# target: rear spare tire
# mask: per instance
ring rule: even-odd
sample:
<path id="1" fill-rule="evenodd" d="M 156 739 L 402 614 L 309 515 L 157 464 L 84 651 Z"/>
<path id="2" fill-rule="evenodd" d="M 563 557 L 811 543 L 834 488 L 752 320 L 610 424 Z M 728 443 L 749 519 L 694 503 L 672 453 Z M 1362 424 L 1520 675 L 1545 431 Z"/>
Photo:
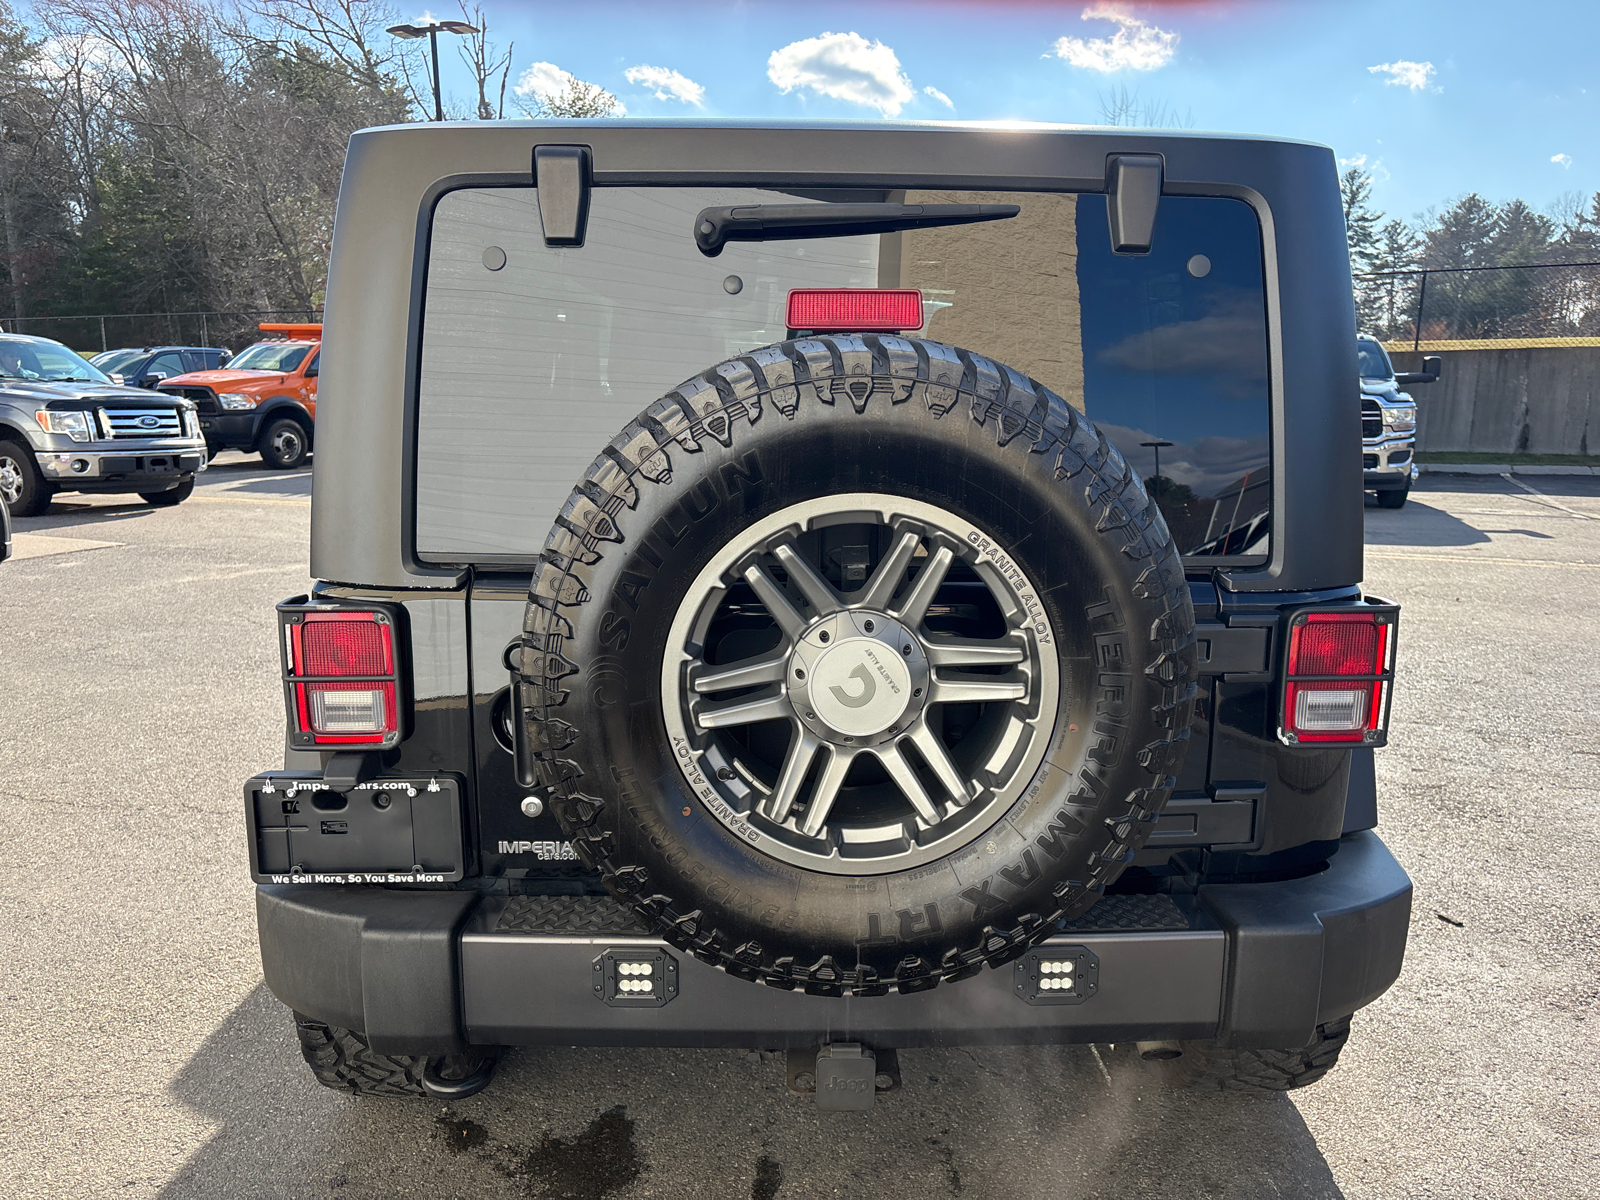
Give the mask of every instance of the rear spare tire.
<path id="1" fill-rule="evenodd" d="M 929 341 L 866 335 L 795 340 L 724 363 L 681 385 L 627 426 L 590 468 L 559 516 L 534 575 L 521 660 L 524 754 L 579 854 L 618 897 L 676 946 L 744 978 L 826 994 L 914 991 L 1007 961 L 1094 903 L 1140 847 L 1168 796 L 1186 745 L 1197 672 L 1192 607 L 1173 539 L 1133 471 L 1089 422 L 1036 382 L 979 356 Z"/>

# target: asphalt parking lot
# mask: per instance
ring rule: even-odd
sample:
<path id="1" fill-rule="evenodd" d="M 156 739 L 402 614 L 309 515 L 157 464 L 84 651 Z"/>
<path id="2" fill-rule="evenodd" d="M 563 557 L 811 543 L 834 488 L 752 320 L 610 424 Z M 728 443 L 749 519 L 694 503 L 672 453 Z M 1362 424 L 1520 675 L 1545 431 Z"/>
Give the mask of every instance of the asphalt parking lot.
<path id="1" fill-rule="evenodd" d="M 1425 476 L 1402 511 L 1368 510 L 1368 590 L 1403 603 L 1392 740 L 1378 756 L 1381 832 L 1417 883 L 1407 967 L 1393 990 L 1358 1016 L 1342 1066 L 1320 1084 L 1288 1096 L 1165 1091 L 1128 1046 L 903 1052 L 904 1087 L 869 1114 L 823 1114 L 784 1091 L 781 1061 L 713 1051 L 537 1050 L 510 1054 L 488 1093 L 457 1104 L 350 1099 L 317 1087 L 300 1062 L 287 1013 L 262 986 L 238 798 L 240 782 L 280 754 L 283 733 L 272 605 L 306 587 L 310 473 L 265 473 L 254 458 L 223 454 L 187 504 L 161 511 L 118 497 L 60 499 L 49 516 L 17 521 L 19 560 L 0 565 L 0 981 L 9 1053 L 0 1074 L 0 1193 L 9 1196 L 323 1196 L 784 1197 L 855 1195 L 1015 1197 L 1575 1197 L 1600 1195 L 1600 738 L 1600 479 Z"/>

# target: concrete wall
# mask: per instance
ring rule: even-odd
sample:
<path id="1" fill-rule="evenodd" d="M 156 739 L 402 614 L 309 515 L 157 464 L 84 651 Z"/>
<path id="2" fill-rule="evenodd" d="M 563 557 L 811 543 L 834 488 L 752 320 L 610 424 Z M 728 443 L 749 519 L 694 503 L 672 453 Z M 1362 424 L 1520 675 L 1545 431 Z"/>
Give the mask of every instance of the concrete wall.
<path id="1" fill-rule="evenodd" d="M 1406 389 L 1419 402 L 1419 451 L 1460 451 L 1544 454 L 1600 454 L 1600 347 L 1565 347 L 1444 351 L 1440 380 Z M 1410 352 L 1391 353 L 1396 371 L 1420 370 L 1422 354 Z"/>

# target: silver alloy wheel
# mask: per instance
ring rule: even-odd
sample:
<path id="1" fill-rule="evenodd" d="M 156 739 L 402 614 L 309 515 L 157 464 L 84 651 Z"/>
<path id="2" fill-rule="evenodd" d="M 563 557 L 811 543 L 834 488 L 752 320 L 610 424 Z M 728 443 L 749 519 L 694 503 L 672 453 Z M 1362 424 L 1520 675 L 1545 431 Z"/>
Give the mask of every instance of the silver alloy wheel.
<path id="1" fill-rule="evenodd" d="M 0 496 L 9 505 L 17 504 L 22 494 L 25 480 L 22 466 L 9 455 L 2 455 L 0 459 Z"/>
<path id="2" fill-rule="evenodd" d="M 270 444 L 280 461 L 291 462 L 300 457 L 303 451 L 303 439 L 297 428 L 282 428 L 272 438 Z"/>
<path id="3" fill-rule="evenodd" d="M 720 551 L 692 583 L 672 624 L 662 670 L 662 713 L 678 766 L 705 807 L 738 836 L 774 858 L 823 873 L 868 875 L 913 869 L 968 845 L 1002 819 L 1042 766 L 1059 706 L 1059 670 L 1054 635 L 1032 582 L 989 536 L 961 517 L 930 504 L 879 494 L 851 493 L 800 503 L 757 523 Z M 840 525 L 866 529 L 882 551 L 877 566 L 855 589 L 841 594 L 817 568 L 816 545 Z M 733 620 L 769 625 L 768 647 L 732 661 L 706 662 L 707 641 L 715 625 Z M 928 628 L 956 610 L 980 607 L 1000 623 L 990 638 L 959 637 Z M 974 604 L 935 603 L 957 563 Z M 789 727 L 781 751 L 761 750 L 752 731 L 764 724 L 769 733 Z M 948 716 L 955 705 L 967 706 L 954 738 Z M 858 555 L 856 573 L 865 576 L 866 560 Z"/>

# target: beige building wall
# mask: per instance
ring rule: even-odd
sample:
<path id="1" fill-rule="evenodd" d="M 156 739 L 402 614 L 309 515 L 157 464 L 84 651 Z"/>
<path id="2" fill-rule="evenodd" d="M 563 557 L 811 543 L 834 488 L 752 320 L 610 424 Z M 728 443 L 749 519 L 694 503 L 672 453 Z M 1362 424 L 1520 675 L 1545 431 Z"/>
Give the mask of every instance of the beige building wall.
<path id="1" fill-rule="evenodd" d="M 1067 194 L 949 191 L 906 192 L 905 203 L 1019 204 L 1023 211 L 1015 218 L 971 225 L 915 230 L 885 237 L 880 260 L 880 286 L 920 287 L 925 301 L 947 306 L 933 309 L 922 334 L 1002 362 L 1042 382 L 1082 412 L 1084 408 L 1082 346 L 1076 260 L 1075 195 Z M 894 240 L 900 242 L 896 271 Z"/>

